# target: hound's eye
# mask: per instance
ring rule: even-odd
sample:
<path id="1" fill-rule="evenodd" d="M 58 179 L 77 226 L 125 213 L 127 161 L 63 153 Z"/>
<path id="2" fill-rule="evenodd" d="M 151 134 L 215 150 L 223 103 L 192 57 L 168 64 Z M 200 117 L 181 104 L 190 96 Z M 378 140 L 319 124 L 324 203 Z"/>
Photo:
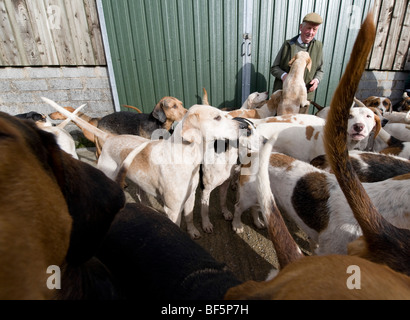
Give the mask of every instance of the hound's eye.
<path id="1" fill-rule="evenodd" d="M 214 120 L 219 121 L 221 120 L 221 116 L 219 114 L 218 116 L 214 118 Z"/>
<path id="2" fill-rule="evenodd" d="M 349 120 L 350 119 L 354 118 L 354 116 L 350 114 L 349 116 Z"/>

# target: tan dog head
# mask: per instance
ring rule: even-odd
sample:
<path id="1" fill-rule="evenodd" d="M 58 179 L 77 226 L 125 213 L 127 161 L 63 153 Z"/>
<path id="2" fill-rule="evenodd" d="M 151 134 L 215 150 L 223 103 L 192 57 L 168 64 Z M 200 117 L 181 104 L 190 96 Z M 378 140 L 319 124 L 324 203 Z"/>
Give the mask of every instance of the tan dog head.
<path id="1" fill-rule="evenodd" d="M 265 104 L 268 97 L 268 92 L 254 92 L 249 95 L 247 101 L 247 108 L 249 109 L 253 109 L 258 108 Z"/>
<path id="2" fill-rule="evenodd" d="M 68 118 L 59 112 L 57 111 L 50 114 L 49 113 L 49 117 L 53 120 L 64 120 Z M 72 113 L 76 110 L 75 109 L 71 107 L 64 107 L 64 109 L 65 109 Z"/>
<path id="3" fill-rule="evenodd" d="M 201 143 L 202 141 L 221 140 L 237 140 L 241 134 L 240 130 L 248 130 L 248 126 L 242 122 L 234 120 L 225 113 L 215 107 L 203 105 L 194 105 L 189 110 L 182 121 L 181 125 L 182 125 L 181 135 L 184 140 L 191 143 Z"/>
<path id="4" fill-rule="evenodd" d="M 183 107 L 183 103 L 179 100 L 173 97 L 165 96 L 158 102 L 153 111 L 152 114 L 156 119 L 162 123 L 169 122 L 181 121 L 188 110 Z"/>
<path id="5" fill-rule="evenodd" d="M 385 113 L 393 111 L 392 110 L 392 104 L 389 98 L 383 97 L 371 96 L 367 98 L 362 102 L 368 107 L 373 107 L 378 109 L 381 111 L 382 115 Z"/>
<path id="6" fill-rule="evenodd" d="M 289 62 L 289 66 L 292 67 L 296 60 L 305 60 L 306 62 L 306 67 L 310 73 L 310 70 L 311 72 L 312 61 L 308 52 L 303 51 L 299 51 Z"/>

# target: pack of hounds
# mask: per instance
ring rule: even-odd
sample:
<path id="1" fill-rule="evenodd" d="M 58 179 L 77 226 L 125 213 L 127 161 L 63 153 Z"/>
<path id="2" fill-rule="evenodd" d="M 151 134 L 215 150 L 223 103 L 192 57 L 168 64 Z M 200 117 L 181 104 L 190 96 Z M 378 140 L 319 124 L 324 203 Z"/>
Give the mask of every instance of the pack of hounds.
<path id="1" fill-rule="evenodd" d="M 57 110 L 48 116 L 33 112 L 13 116 L 0 112 L 0 256 L 3 261 L 0 265 L 0 299 L 211 299 L 410 299 L 410 98 L 406 95 L 394 107 L 387 97 L 370 97 L 361 102 L 355 96 L 375 34 L 374 17 L 369 12 L 356 39 L 351 59 L 329 106 L 321 107 L 306 99 L 302 76 L 310 61 L 309 55 L 295 55 L 285 87 L 269 96 L 267 92 L 253 92 L 238 110 L 221 110 L 211 106 L 205 88 L 202 103 L 186 109 L 176 97 L 163 97 L 150 114 L 121 111 L 99 118 L 88 117 L 83 107 L 63 107 L 43 96 L 44 101 Z M 255 228 L 267 228 L 281 268 L 272 271 L 264 281 L 239 281 L 224 263 L 217 261 L 195 241 L 202 233 L 216 233 L 209 215 L 210 194 L 218 189 L 222 214 L 236 233 L 244 232 L 241 214 L 250 208 Z M 93 166 L 79 160 L 72 137 L 64 128 L 71 120 L 79 127 L 86 138 L 95 144 L 97 163 Z M 140 192 L 156 198 L 163 208 L 160 213 L 144 203 L 127 203 L 124 193 L 125 183 L 134 183 Z M 288 230 L 281 214 L 291 218 L 308 236 L 312 255 L 304 255 Z M 361 269 L 361 290 L 350 290 L 346 285 L 346 269 L 353 264 Z M 53 264 L 61 268 L 61 290 L 49 290 L 47 268 Z M 200 198 L 201 228 L 194 226 L 194 208 L 197 191 Z M 233 185 L 237 196 L 233 213 L 228 208 L 227 193 Z M 318 110 L 316 114 L 307 114 L 311 102 Z M 55 127 L 48 118 L 64 121 Z M 184 217 L 187 230 L 179 228 Z"/>

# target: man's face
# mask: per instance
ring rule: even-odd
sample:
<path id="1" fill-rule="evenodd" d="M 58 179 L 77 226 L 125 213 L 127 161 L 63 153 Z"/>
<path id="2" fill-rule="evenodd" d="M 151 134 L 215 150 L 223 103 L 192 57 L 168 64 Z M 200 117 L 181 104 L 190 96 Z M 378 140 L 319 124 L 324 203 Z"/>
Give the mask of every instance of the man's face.
<path id="1" fill-rule="evenodd" d="M 300 24 L 300 29 L 302 41 L 305 43 L 310 43 L 313 39 L 315 36 L 319 28 L 319 26 L 318 24 L 314 24 L 307 22 Z"/>

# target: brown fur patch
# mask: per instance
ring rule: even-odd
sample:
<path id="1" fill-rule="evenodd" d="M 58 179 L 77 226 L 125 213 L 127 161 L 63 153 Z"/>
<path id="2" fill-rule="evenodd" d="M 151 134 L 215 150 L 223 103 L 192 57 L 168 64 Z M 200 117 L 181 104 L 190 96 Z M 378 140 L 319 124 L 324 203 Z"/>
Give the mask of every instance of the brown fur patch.
<path id="1" fill-rule="evenodd" d="M 305 223 L 311 228 L 319 232 L 323 230 L 327 227 L 329 220 L 329 213 L 327 207 L 327 203 L 330 196 L 327 184 L 326 175 L 322 173 L 310 173 L 300 178 L 296 185 L 292 197 L 292 203 L 296 212 Z"/>
<path id="2" fill-rule="evenodd" d="M 306 138 L 309 142 L 312 138 L 314 133 L 314 128 L 311 126 L 307 126 L 306 129 Z"/>
<path id="3" fill-rule="evenodd" d="M 289 114 L 285 115 L 282 115 L 281 118 L 274 117 L 270 117 L 266 122 L 267 123 L 292 123 L 292 119 L 293 115 Z"/>
<path id="4" fill-rule="evenodd" d="M 279 104 L 282 98 L 282 94 L 283 94 L 282 90 L 277 90 L 279 91 L 274 92 L 271 96 L 267 103 L 268 109 L 273 113 L 277 111 Z"/>
<path id="5" fill-rule="evenodd" d="M 291 170 L 291 166 L 295 159 L 284 154 L 273 154 L 270 156 L 270 160 L 269 162 L 271 166 L 280 168 L 283 167 L 283 168 L 287 168 L 287 170 Z"/>
<path id="6" fill-rule="evenodd" d="M 229 116 L 230 115 L 235 118 L 236 117 L 242 117 L 256 119 L 260 119 L 260 117 L 256 109 L 248 109 L 242 110 L 244 109 L 238 109 L 240 110 L 236 110 L 229 112 Z"/>
<path id="7" fill-rule="evenodd" d="M 72 231 L 72 219 L 69 213 L 66 201 L 52 169 L 55 154 L 60 155 L 61 151 L 56 144 L 52 135 L 37 128 L 34 122 L 28 121 L 23 121 L 0 112 L 0 231 L 0 254 L 2 261 L 0 265 L 0 299 L 43 299 L 52 297 L 53 292 L 46 287 L 47 275 L 47 268 L 51 265 L 62 265 L 66 256 L 70 241 L 70 235 Z"/>
<path id="8" fill-rule="evenodd" d="M 151 167 L 150 160 L 149 161 L 152 151 L 153 145 L 157 143 L 154 142 L 150 143 L 143 149 L 137 154 L 134 160 L 130 166 L 130 170 L 137 170 L 135 169 L 141 170 L 145 172 L 149 172 Z M 130 151 L 128 153 L 132 151 L 130 149 Z"/>
<path id="9" fill-rule="evenodd" d="M 400 154 L 403 150 L 402 146 L 391 146 L 393 147 L 388 147 L 380 151 L 381 154 L 385 154 L 388 155 L 388 154 L 392 155 L 396 155 L 396 156 Z"/>
<path id="10" fill-rule="evenodd" d="M 250 177 L 252 176 L 249 175 L 240 175 L 239 179 L 239 183 L 242 187 L 245 184 L 250 181 Z M 248 162 L 250 163 L 244 164 L 240 167 L 245 168 L 250 168 L 251 166 L 251 161 Z"/>
<path id="11" fill-rule="evenodd" d="M 322 170 L 324 170 L 328 168 L 328 164 L 329 165 L 325 155 L 321 155 L 316 157 L 312 160 L 311 160 L 310 164 Z"/>
<path id="12" fill-rule="evenodd" d="M 410 173 L 406 173 L 408 174 L 405 174 L 392 178 L 394 180 L 410 180 Z"/>

